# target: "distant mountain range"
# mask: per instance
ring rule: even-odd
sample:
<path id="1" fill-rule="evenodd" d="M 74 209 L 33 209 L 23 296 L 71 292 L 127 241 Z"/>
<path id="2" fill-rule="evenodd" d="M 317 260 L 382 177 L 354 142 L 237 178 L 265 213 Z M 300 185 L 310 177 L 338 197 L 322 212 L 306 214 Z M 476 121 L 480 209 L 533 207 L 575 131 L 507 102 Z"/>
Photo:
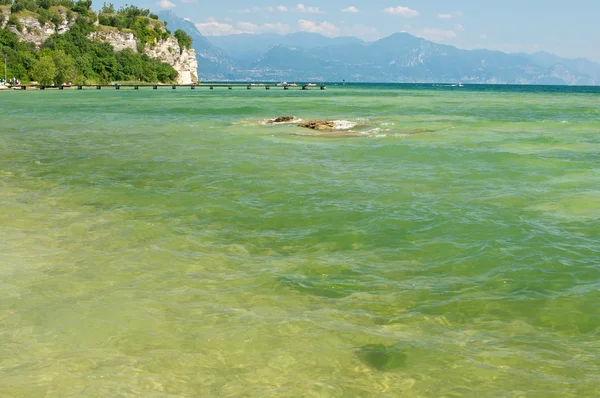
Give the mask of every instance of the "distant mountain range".
<path id="1" fill-rule="evenodd" d="M 568 59 L 542 52 L 531 54 L 509 54 L 497 51 L 481 50 L 464 50 L 448 45 L 437 44 L 405 33 L 397 33 L 374 42 L 366 42 L 354 37 L 329 38 L 313 33 L 297 33 L 286 35 L 264 34 L 245 34 L 204 37 L 192 22 L 179 18 L 171 11 L 159 12 L 160 19 L 166 22 L 170 30 L 182 29 L 192 36 L 198 59 L 198 76 L 203 80 L 260 81 L 334 81 L 361 82 L 449 82 L 507 84 L 600 85 L 600 65 L 586 59 Z"/>

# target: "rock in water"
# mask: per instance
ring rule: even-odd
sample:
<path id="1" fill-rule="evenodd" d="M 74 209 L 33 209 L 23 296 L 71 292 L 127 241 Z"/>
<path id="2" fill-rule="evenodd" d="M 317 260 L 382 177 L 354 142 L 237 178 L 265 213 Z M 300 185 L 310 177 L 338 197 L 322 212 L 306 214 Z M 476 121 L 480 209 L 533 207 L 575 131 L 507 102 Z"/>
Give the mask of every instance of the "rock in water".
<path id="1" fill-rule="evenodd" d="M 298 119 L 294 116 L 281 116 L 279 117 L 278 117 L 269 121 L 271 123 L 283 123 L 292 122 Z"/>
<path id="2" fill-rule="evenodd" d="M 297 126 L 301 127 L 315 130 L 324 131 L 330 131 L 334 129 L 335 129 L 336 125 L 334 122 L 330 121 L 318 120 L 314 120 L 316 121 L 310 121 L 302 123 L 301 123 Z"/>
<path id="3" fill-rule="evenodd" d="M 425 133 L 434 132 L 434 130 L 422 128 L 416 128 L 418 129 L 414 129 L 400 132 L 397 134 L 405 135 L 409 135 L 420 134 Z"/>
<path id="4" fill-rule="evenodd" d="M 405 348 L 398 344 L 391 346 L 386 346 L 383 344 L 369 344 L 371 345 L 366 345 L 360 348 L 357 354 L 364 363 L 376 369 L 383 371 L 393 371 L 405 366 L 407 359 L 407 354 Z"/>

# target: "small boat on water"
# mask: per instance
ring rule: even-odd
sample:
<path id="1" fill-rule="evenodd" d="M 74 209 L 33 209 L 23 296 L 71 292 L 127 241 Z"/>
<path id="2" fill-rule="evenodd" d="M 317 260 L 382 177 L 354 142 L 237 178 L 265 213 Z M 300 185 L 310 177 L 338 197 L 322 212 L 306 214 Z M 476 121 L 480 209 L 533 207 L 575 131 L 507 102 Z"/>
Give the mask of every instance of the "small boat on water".
<path id="1" fill-rule="evenodd" d="M 285 87 L 289 85 L 288 83 L 284 81 L 285 82 L 277 83 L 276 86 L 279 87 Z"/>

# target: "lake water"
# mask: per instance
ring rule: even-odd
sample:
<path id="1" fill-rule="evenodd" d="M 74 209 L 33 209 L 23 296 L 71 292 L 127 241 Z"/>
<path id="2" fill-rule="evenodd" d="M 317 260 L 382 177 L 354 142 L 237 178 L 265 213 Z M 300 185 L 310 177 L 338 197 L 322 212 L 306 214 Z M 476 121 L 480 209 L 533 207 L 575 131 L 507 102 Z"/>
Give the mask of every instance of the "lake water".
<path id="1" fill-rule="evenodd" d="M 0 397 L 600 397 L 600 90 L 594 88 L 385 86 L 360 86 L 331 86 L 326 90 L 202 89 L 25 91 L 0 95 Z M 353 137 L 325 137 L 292 124 L 266 126 L 259 121 L 282 115 L 353 122 Z"/>

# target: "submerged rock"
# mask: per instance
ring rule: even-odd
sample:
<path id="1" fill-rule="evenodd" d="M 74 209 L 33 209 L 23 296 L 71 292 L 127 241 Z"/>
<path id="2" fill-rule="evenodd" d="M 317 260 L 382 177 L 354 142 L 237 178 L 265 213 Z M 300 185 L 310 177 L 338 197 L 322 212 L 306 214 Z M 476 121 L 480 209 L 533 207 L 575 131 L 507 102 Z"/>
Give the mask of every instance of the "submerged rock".
<path id="1" fill-rule="evenodd" d="M 335 129 L 336 127 L 336 123 L 332 121 L 319 120 L 315 120 L 313 121 L 309 121 L 302 123 L 301 123 L 297 126 L 301 127 L 315 130 L 324 131 L 331 131 Z"/>
<path id="2" fill-rule="evenodd" d="M 408 356 L 405 349 L 402 345 L 398 344 L 391 346 L 387 346 L 383 344 L 369 344 L 371 345 L 366 345 L 360 348 L 357 353 L 358 357 L 366 364 L 376 369 L 383 371 L 392 371 L 404 367 L 406 363 Z"/>

